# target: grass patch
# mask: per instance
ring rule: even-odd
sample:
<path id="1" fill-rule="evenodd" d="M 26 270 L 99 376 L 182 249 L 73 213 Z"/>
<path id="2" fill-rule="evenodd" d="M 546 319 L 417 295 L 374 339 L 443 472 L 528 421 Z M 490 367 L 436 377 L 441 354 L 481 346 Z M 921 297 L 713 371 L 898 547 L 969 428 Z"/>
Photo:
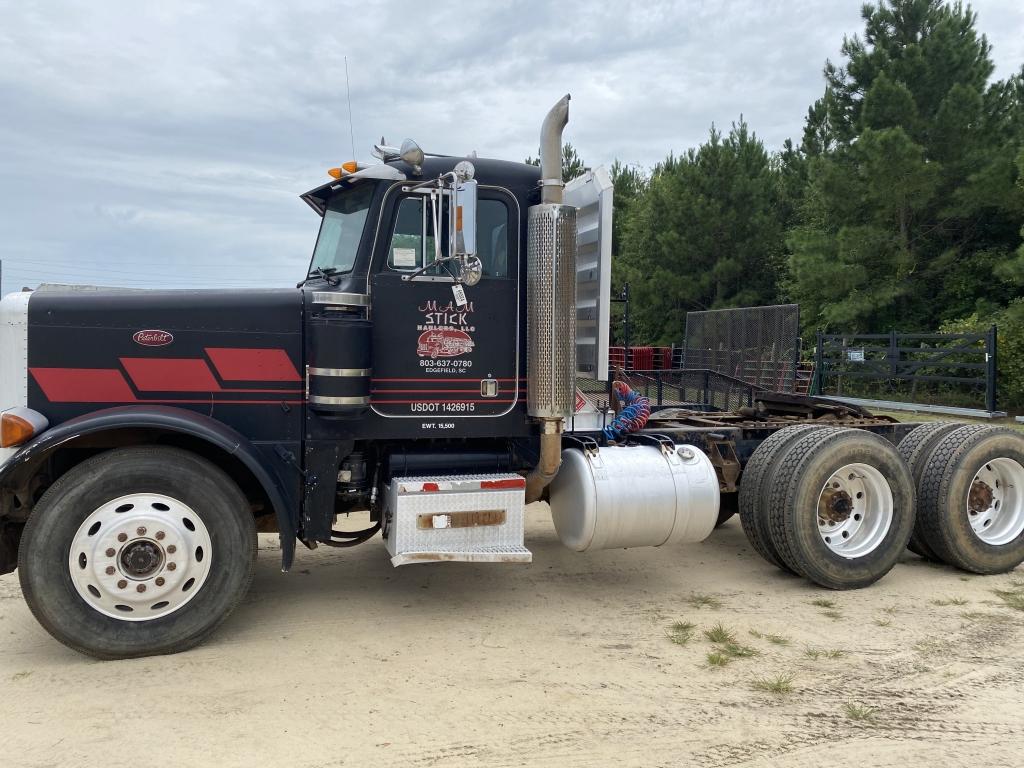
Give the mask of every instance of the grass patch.
<path id="1" fill-rule="evenodd" d="M 703 608 L 716 609 L 721 608 L 723 604 L 719 599 L 711 595 L 697 593 L 693 593 L 687 600 L 692 607 L 699 609 Z"/>
<path id="2" fill-rule="evenodd" d="M 690 622 L 680 621 L 672 624 L 668 631 L 668 636 L 670 641 L 678 645 L 685 645 L 690 642 L 693 638 L 696 625 Z"/>
<path id="3" fill-rule="evenodd" d="M 732 658 L 725 653 L 715 651 L 717 652 L 711 652 L 706 655 L 706 661 L 708 666 L 717 667 L 724 667 L 732 661 Z"/>
<path id="4" fill-rule="evenodd" d="M 931 600 L 931 604 L 942 607 L 954 605 L 957 606 L 962 606 L 968 604 L 969 600 L 959 597 L 951 597 L 951 598 Z"/>
<path id="5" fill-rule="evenodd" d="M 793 679 L 791 675 L 785 674 L 781 674 L 773 677 L 755 678 L 752 682 L 753 687 L 758 690 L 778 695 L 790 694 L 793 690 Z"/>
<path id="6" fill-rule="evenodd" d="M 822 615 L 837 621 L 843 618 L 842 612 L 835 610 L 826 610 L 822 612 Z"/>
<path id="7" fill-rule="evenodd" d="M 875 720 L 876 709 L 867 705 L 857 704 L 853 702 L 847 702 L 843 707 L 844 714 L 849 719 L 861 722 L 873 723 Z"/>
<path id="8" fill-rule="evenodd" d="M 977 622 L 996 623 L 1006 623 L 1012 619 L 1004 614 L 992 613 L 981 611 L 964 611 L 959 615 L 966 620 Z"/>
<path id="9" fill-rule="evenodd" d="M 1003 590 L 997 589 L 992 591 L 1003 602 L 1004 606 L 1019 611 L 1024 611 L 1024 591 L 1008 590 Z"/>
<path id="10" fill-rule="evenodd" d="M 785 646 L 790 645 L 790 639 L 782 635 L 763 633 L 752 629 L 748 631 L 750 635 L 758 639 L 762 639 L 776 645 Z"/>
<path id="11" fill-rule="evenodd" d="M 703 631 L 704 636 L 712 643 L 721 644 L 736 644 L 736 638 L 732 631 L 725 627 L 722 623 L 717 623 L 711 629 L 707 629 Z"/>
<path id="12" fill-rule="evenodd" d="M 743 658 L 756 656 L 760 654 L 758 650 L 749 646 L 741 645 L 737 643 L 730 642 L 723 645 L 721 651 L 729 656 L 733 658 Z"/>
<path id="13" fill-rule="evenodd" d="M 811 601 L 810 604 L 817 607 L 824 608 L 835 608 L 836 606 L 835 602 L 831 599 L 819 598 Z"/>
<path id="14" fill-rule="evenodd" d="M 882 609 L 885 613 L 891 616 L 898 614 L 898 606 L 894 604 L 894 605 L 886 607 Z"/>

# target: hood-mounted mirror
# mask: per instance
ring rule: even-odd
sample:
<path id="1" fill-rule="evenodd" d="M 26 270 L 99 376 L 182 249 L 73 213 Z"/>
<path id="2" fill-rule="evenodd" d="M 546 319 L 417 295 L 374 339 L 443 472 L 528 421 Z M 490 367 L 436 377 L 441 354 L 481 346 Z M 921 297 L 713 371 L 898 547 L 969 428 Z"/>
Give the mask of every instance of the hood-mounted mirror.
<path id="1" fill-rule="evenodd" d="M 419 175 L 422 171 L 422 165 L 424 161 L 424 152 L 414 140 L 407 139 L 403 141 L 400 150 L 400 158 L 405 162 L 412 166 L 415 174 Z"/>

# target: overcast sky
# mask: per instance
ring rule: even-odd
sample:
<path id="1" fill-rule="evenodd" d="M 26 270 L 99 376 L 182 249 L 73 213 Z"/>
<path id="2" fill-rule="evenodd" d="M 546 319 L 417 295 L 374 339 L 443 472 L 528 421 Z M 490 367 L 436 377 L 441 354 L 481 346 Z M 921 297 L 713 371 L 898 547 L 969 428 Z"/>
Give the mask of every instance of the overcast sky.
<path id="1" fill-rule="evenodd" d="M 326 169 L 352 157 L 345 92 L 344 56 L 348 58 L 357 160 L 370 160 L 370 146 L 383 135 L 393 144 L 412 136 L 428 151 L 520 159 L 537 152 L 539 124 L 548 107 L 565 92 L 573 94 L 567 135 L 590 166 L 618 159 L 645 167 L 703 141 L 712 122 L 725 128 L 742 114 L 771 150 L 800 135 L 806 109 L 823 91 L 821 71 L 826 58 L 838 59 L 842 36 L 861 31 L 858 0 L 599 2 L 348 3 L 265 0 L 261 2 L 83 2 L 0 0 L 0 248 L 4 292 L 45 281 L 172 287 L 290 285 L 304 275 L 319 221 L 297 195 L 324 182 Z M 1024 63 L 1024 5 L 1018 0 L 977 0 L 980 27 L 993 45 L 997 79 L 1009 76 Z"/>

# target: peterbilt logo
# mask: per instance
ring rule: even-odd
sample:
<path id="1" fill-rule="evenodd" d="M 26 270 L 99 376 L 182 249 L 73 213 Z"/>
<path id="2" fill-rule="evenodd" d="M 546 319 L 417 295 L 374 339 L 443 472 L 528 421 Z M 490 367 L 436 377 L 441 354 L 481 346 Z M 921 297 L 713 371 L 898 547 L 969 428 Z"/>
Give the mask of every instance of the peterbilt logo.
<path id="1" fill-rule="evenodd" d="M 173 342 L 173 334 L 162 330 L 140 330 L 133 334 L 133 341 L 144 346 L 164 346 Z"/>
<path id="2" fill-rule="evenodd" d="M 423 332 L 419 337 L 417 347 L 417 354 L 421 357 L 429 357 L 433 359 L 440 357 L 456 357 L 471 352 L 475 346 L 468 333 L 460 330 L 443 328 Z"/>

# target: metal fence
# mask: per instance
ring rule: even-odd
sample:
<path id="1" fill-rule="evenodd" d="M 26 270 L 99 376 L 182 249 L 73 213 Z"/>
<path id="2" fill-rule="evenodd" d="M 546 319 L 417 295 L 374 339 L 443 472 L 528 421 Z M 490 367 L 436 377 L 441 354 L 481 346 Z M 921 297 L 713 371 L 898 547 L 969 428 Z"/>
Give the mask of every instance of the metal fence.
<path id="1" fill-rule="evenodd" d="M 798 374 L 800 351 L 799 324 L 799 304 L 780 305 L 716 310 L 687 313 L 685 339 L 681 348 L 677 349 L 673 367 L 691 370 L 711 370 L 739 379 L 766 390 L 792 393 L 799 389 Z"/>
<path id="2" fill-rule="evenodd" d="M 984 403 L 985 411 L 997 411 L 996 368 L 996 327 L 992 326 L 985 334 L 926 334 L 902 333 L 845 335 L 818 333 L 815 360 L 815 394 L 861 397 L 907 402 L 934 403 L 952 406 L 978 406 Z"/>
<path id="3" fill-rule="evenodd" d="M 634 390 L 649 398 L 652 406 L 679 407 L 707 411 L 725 411 L 753 405 L 757 394 L 762 388 L 740 379 L 708 369 L 656 370 L 623 372 L 619 375 Z"/>

